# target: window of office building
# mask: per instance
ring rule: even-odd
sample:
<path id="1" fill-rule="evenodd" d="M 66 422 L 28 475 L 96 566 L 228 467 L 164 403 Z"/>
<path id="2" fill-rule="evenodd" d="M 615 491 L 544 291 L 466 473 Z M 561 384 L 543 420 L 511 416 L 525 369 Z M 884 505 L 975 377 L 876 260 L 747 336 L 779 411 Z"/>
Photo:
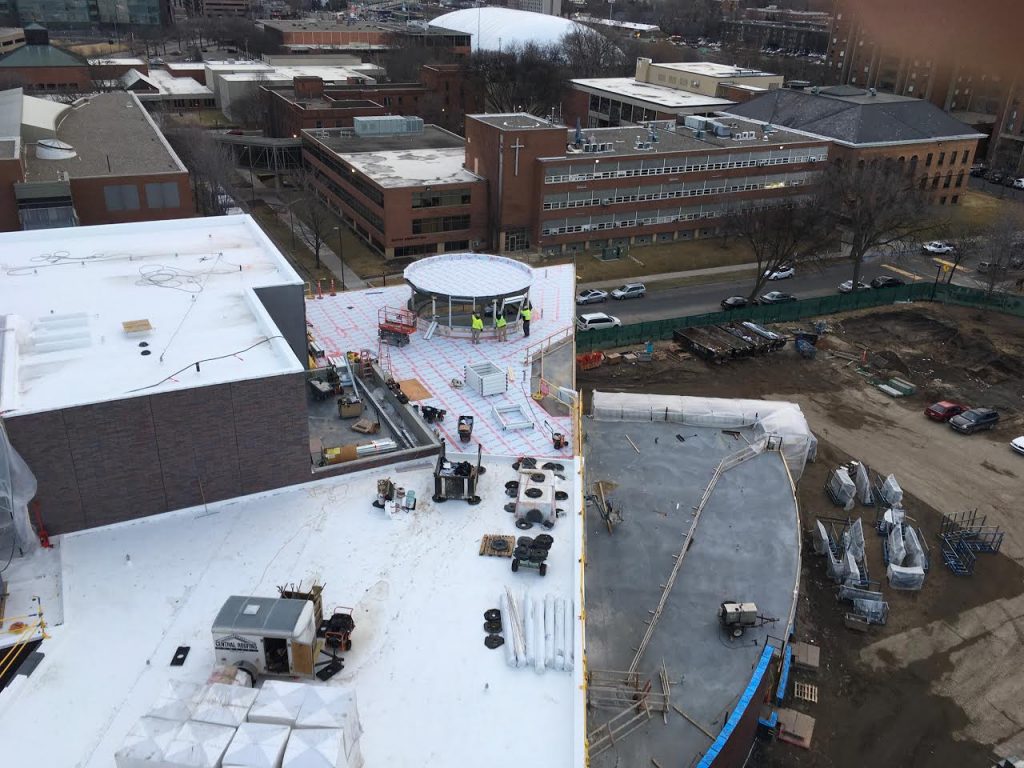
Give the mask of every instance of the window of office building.
<path id="1" fill-rule="evenodd" d="M 441 190 L 435 191 L 431 190 L 412 192 L 412 208 L 419 208 L 466 205 L 470 204 L 471 196 L 469 189 L 455 189 L 451 190 Z"/>
<path id="2" fill-rule="evenodd" d="M 147 206 L 152 209 L 161 208 L 176 208 L 180 207 L 180 200 L 178 184 L 173 182 L 165 182 L 163 183 L 147 183 L 145 187 Z"/>
<path id="3" fill-rule="evenodd" d="M 104 195 L 107 211 L 112 211 L 138 210 L 140 207 L 139 195 L 137 186 L 133 185 L 109 185 L 104 187 Z"/>
<path id="4" fill-rule="evenodd" d="M 414 219 L 412 223 L 412 230 L 413 234 L 427 234 L 431 233 L 452 231 L 469 229 L 470 223 L 470 215 L 462 215 L 460 216 L 454 216 L 418 219 Z"/>

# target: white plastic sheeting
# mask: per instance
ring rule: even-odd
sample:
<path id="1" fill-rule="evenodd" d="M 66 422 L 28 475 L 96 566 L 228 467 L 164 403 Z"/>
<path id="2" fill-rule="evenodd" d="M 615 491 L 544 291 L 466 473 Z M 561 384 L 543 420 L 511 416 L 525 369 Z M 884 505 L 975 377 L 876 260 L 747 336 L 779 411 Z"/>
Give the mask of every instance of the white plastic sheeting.
<path id="1" fill-rule="evenodd" d="M 710 398 L 649 394 L 595 392 L 593 396 L 592 416 L 597 420 L 643 422 L 662 421 L 692 426 L 725 429 L 753 428 L 759 437 L 777 436 L 782 439 L 781 452 L 794 479 L 799 479 L 815 441 L 805 418 L 797 404 L 780 401 Z"/>
<path id="2" fill-rule="evenodd" d="M 892 530 L 893 526 L 901 524 L 905 518 L 905 510 L 899 507 L 894 507 L 886 510 L 883 514 L 882 525 L 882 533 L 887 534 Z"/>
<path id="3" fill-rule="evenodd" d="M 165 750 L 163 766 L 179 766 L 191 768 L 220 768 L 223 756 L 235 733 L 236 728 L 201 722 L 189 721 L 181 725 L 177 733 Z"/>
<path id="4" fill-rule="evenodd" d="M 856 486 L 857 496 L 860 502 L 865 505 L 872 505 L 874 500 L 873 497 L 873 491 L 866 466 L 860 462 L 855 462 L 854 482 Z"/>
<path id="5" fill-rule="evenodd" d="M 528 592 L 519 600 L 507 590 L 498 597 L 502 612 L 502 628 L 505 639 L 507 664 L 512 667 L 525 667 L 532 666 L 537 673 L 542 673 L 547 669 L 572 672 L 574 656 L 574 604 L 572 600 L 546 594 L 543 599 Z M 522 637 L 522 651 L 516 649 Z M 517 609 L 522 605 L 522 613 Z"/>
<path id="6" fill-rule="evenodd" d="M 2 423 L 0 423 L 0 530 L 3 530 L 6 521 L 12 518 L 15 540 L 18 550 L 24 556 L 36 551 L 39 546 L 38 538 L 34 530 L 29 516 L 28 505 L 37 492 L 37 481 L 31 470 L 11 444 Z"/>
<path id="7" fill-rule="evenodd" d="M 915 530 L 908 525 L 897 525 L 892 528 L 888 539 L 889 543 L 890 563 L 887 569 L 887 576 L 889 584 L 894 589 L 914 591 L 919 590 L 924 586 L 926 557 Z M 894 540 L 898 539 L 901 557 L 897 558 L 893 556 Z"/>
<path id="8" fill-rule="evenodd" d="M 247 715 L 258 694 L 256 689 L 220 683 L 210 684 L 198 703 L 192 716 L 193 721 L 235 727 L 246 721 Z"/>
<path id="9" fill-rule="evenodd" d="M 283 768 L 346 768 L 347 761 L 344 750 L 344 735 L 340 729 L 320 728 L 292 730 L 287 744 L 282 764 Z"/>
<path id="10" fill-rule="evenodd" d="M 845 550 L 853 556 L 856 561 L 863 562 L 865 554 L 865 542 L 864 538 L 862 520 L 858 518 L 843 532 L 843 545 Z"/>
<path id="11" fill-rule="evenodd" d="M 224 755 L 222 768 L 280 768 L 291 729 L 286 725 L 247 722 L 239 726 Z"/>
<path id="12" fill-rule="evenodd" d="M 903 496 L 903 492 L 894 475 L 890 474 L 883 483 L 881 493 L 883 499 L 888 505 L 896 507 L 901 505 Z"/>
<path id="13" fill-rule="evenodd" d="M 300 709 L 295 725 L 296 729 L 326 728 L 339 730 L 343 736 L 343 755 L 350 756 L 357 750 L 362 728 L 359 716 L 355 689 L 347 686 L 333 685 L 325 686 L 307 685 L 307 694 Z"/>
<path id="14" fill-rule="evenodd" d="M 114 759 L 116 768 L 162 768 L 165 754 L 181 727 L 181 723 L 165 719 L 152 717 L 141 717 L 129 732 L 120 748 L 115 754 Z"/>
<path id="15" fill-rule="evenodd" d="M 849 473 L 845 467 L 839 467 L 829 475 L 828 482 L 832 497 L 838 504 L 842 506 L 848 511 L 852 509 L 855 498 L 856 490 L 856 486 Z"/>
<path id="16" fill-rule="evenodd" d="M 897 525 L 892 527 L 887 537 L 888 561 L 889 565 L 902 566 L 906 555 L 906 548 L 904 544 L 904 539 L 902 531 L 902 526 Z"/>
<path id="17" fill-rule="evenodd" d="M 194 683 L 173 680 L 168 682 L 165 688 L 148 712 L 148 717 L 183 722 L 192 718 L 198 703 L 205 691 L 204 687 Z"/>
<path id="18" fill-rule="evenodd" d="M 843 576 L 844 583 L 849 584 L 856 584 L 861 583 L 862 579 L 861 572 L 856 560 L 851 552 L 847 552 L 842 560 L 845 570 Z"/>
<path id="19" fill-rule="evenodd" d="M 254 702 L 248 711 L 247 720 L 252 723 L 258 723 L 294 726 L 302 706 L 308 694 L 309 686 L 303 683 L 272 680 L 266 680 L 258 691 Z"/>

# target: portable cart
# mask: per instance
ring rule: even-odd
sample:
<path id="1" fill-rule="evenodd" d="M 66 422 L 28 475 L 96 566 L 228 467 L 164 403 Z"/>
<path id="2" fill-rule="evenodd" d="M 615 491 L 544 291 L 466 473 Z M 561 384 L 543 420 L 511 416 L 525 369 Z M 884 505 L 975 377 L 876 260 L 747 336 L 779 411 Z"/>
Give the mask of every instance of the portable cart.
<path id="1" fill-rule="evenodd" d="M 485 468 L 481 466 L 482 448 L 478 445 L 477 455 L 475 464 L 468 461 L 454 463 L 446 459 L 446 443 L 442 439 L 441 446 L 434 473 L 434 493 L 432 497 L 433 501 L 439 503 L 452 499 L 467 501 L 470 505 L 480 504 L 481 498 L 477 494 L 478 477 L 485 472 Z"/>
<path id="2" fill-rule="evenodd" d="M 463 415 L 459 417 L 458 422 L 457 429 L 460 441 L 467 444 L 470 440 L 472 434 L 474 423 L 474 417 L 469 415 Z"/>

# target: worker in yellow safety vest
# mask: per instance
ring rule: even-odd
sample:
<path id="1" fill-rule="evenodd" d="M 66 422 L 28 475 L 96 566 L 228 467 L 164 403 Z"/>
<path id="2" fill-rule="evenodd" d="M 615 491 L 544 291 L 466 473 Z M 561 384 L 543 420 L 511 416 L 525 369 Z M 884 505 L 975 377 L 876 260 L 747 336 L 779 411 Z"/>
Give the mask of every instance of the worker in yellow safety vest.
<path id="1" fill-rule="evenodd" d="M 529 305 L 524 305 L 521 310 L 520 314 L 522 322 L 524 337 L 530 337 L 530 324 L 532 313 L 532 311 Z"/>
<path id="2" fill-rule="evenodd" d="M 507 321 L 504 315 L 504 312 L 500 312 L 495 323 L 497 341 L 507 341 Z"/>
<path id="3" fill-rule="evenodd" d="M 471 323 L 472 335 L 472 343 L 479 344 L 481 333 L 484 327 L 482 318 L 475 312 L 472 315 Z"/>

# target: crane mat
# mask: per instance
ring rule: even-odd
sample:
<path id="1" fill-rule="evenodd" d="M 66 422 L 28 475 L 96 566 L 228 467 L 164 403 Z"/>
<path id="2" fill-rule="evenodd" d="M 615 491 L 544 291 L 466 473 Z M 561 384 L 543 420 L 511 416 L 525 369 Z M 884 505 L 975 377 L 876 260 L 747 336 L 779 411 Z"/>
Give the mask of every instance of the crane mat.
<path id="1" fill-rule="evenodd" d="M 479 555 L 484 556 L 484 555 L 500 557 L 511 557 L 515 544 L 515 537 L 508 535 L 498 535 L 488 534 L 483 536 L 480 547 Z"/>

